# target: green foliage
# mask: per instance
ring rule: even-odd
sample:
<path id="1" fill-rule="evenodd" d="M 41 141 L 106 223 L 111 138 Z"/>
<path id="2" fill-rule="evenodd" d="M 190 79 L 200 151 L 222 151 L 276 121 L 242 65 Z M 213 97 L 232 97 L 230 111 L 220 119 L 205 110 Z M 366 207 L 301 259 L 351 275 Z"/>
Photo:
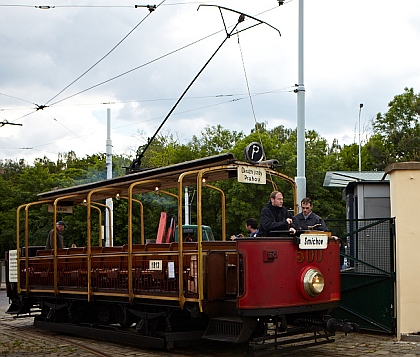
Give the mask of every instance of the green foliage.
<path id="1" fill-rule="evenodd" d="M 0 165 L 5 171 L 0 177 L 0 254 L 16 246 L 16 209 L 21 205 L 36 201 L 38 193 L 95 181 L 106 179 L 106 154 L 100 153 L 79 158 L 74 151 L 59 154 L 56 163 L 45 157 L 36 159 L 31 166 L 24 161 L 0 160 Z M 257 123 L 247 136 L 243 132 L 229 131 L 220 125 L 204 128 L 200 136 L 193 136 L 189 142 L 181 143 L 172 135 L 158 135 L 150 145 L 142 160 L 142 167 L 159 167 L 197 159 L 226 152 L 232 152 L 238 161 L 244 160 L 243 150 L 250 142 L 259 142 L 263 144 L 266 159 L 277 159 L 279 163 L 278 170 L 292 179 L 296 174 L 296 151 L 297 131 L 283 126 L 267 129 L 267 123 Z M 383 170 L 390 162 L 420 160 L 420 95 L 405 87 L 403 94 L 398 95 L 388 104 L 389 110 L 384 114 L 378 113 L 373 123 L 373 134 L 361 148 L 363 170 Z M 358 171 L 358 147 L 357 143 L 341 146 L 335 139 L 330 146 L 316 131 L 307 130 L 305 143 L 307 195 L 312 198 L 315 212 L 325 218 L 336 219 L 345 218 L 345 204 L 341 196 L 341 190 L 322 187 L 326 171 Z M 226 193 L 226 224 L 227 236 L 244 232 L 244 221 L 248 218 L 259 219 L 260 211 L 268 200 L 270 192 L 277 187 L 284 194 L 286 207 L 293 210 L 293 193 L 290 184 L 276 179 L 272 185 L 244 185 L 232 180 L 214 183 Z M 140 194 L 135 198 L 143 203 L 145 224 L 145 238 L 155 239 L 161 210 L 177 215 L 177 205 L 173 197 L 162 194 Z M 36 205 L 28 208 L 30 245 L 44 245 L 48 233 L 54 226 L 52 214 L 48 213 L 46 205 Z M 212 226 L 216 238 L 221 239 L 222 232 L 221 193 L 206 186 L 203 190 L 203 223 Z M 86 206 L 76 206 L 72 215 L 60 214 L 58 218 L 66 221 L 69 226 L 65 231 L 65 244 L 86 245 L 87 236 L 86 217 Z M 128 243 L 127 200 L 114 201 L 114 244 Z M 123 175 L 130 162 L 129 157 L 113 156 L 113 177 Z M 140 213 L 138 203 L 133 203 L 133 242 L 140 243 Z M 97 218 L 99 213 L 92 208 L 92 244 L 98 244 L 100 226 L 104 223 L 105 213 L 101 223 Z M 19 240 L 23 243 L 25 209 L 20 212 Z M 196 207 L 193 199 L 190 211 L 192 223 L 196 223 Z M 190 187 L 192 197 L 195 187 Z M 138 153 L 143 152 L 140 146 Z"/>
<path id="2" fill-rule="evenodd" d="M 79 159 L 73 151 L 66 154 L 60 154 L 56 163 L 45 157 L 36 159 L 31 167 L 22 160 L 15 162 L 11 160 L 0 161 L 0 165 L 4 170 L 4 174 L 0 176 L 0 220 L 2 224 L 0 228 L 0 254 L 4 254 L 4 251 L 16 247 L 16 209 L 21 205 L 37 201 L 37 194 L 59 188 L 69 187 L 81 183 L 95 181 L 106 178 L 105 154 L 101 154 L 89 156 Z M 28 210 L 29 220 L 29 245 L 44 245 L 49 231 L 54 227 L 53 217 L 51 213 L 48 213 L 46 205 L 30 206 Z M 86 245 L 86 207 L 74 207 L 72 215 L 59 215 L 58 219 L 67 221 L 69 227 L 65 232 L 65 242 L 68 246 L 73 243 L 80 245 Z M 113 159 L 114 171 L 121 174 L 123 164 L 128 164 L 128 159 L 117 156 Z M 20 243 L 23 244 L 24 221 L 25 209 L 20 212 L 20 231 L 19 235 Z M 98 241 L 99 233 L 99 222 L 92 221 L 92 239 Z"/>
<path id="3" fill-rule="evenodd" d="M 378 150 L 384 150 L 381 156 L 385 159 L 387 164 L 397 161 L 418 161 L 420 158 L 420 126 L 419 122 L 420 110 L 420 94 L 414 94 L 413 88 L 404 88 L 404 93 L 396 96 L 388 105 L 389 109 L 385 114 L 378 113 L 373 124 L 374 133 L 379 136 L 375 138 L 380 140 L 383 145 L 375 147 Z"/>
<path id="4" fill-rule="evenodd" d="M 225 129 L 220 125 L 215 126 L 211 127 L 205 127 L 200 138 L 193 136 L 190 146 L 194 149 L 192 150 L 197 153 L 199 157 L 205 157 L 219 154 L 223 152 L 227 152 L 234 146 L 236 142 L 244 138 L 244 134 L 241 132 L 239 133 L 235 131 L 231 132 Z"/>

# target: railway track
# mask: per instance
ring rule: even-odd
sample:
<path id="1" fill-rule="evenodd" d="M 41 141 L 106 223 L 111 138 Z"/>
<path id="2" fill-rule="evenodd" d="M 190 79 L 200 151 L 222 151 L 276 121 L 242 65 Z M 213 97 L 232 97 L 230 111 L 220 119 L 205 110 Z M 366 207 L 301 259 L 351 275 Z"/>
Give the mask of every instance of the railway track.
<path id="1" fill-rule="evenodd" d="M 46 331 L 39 330 L 34 328 L 32 320 L 27 318 L 23 319 L 13 319 L 12 317 L 2 315 L 0 319 L 0 327 L 1 331 L 0 338 L 0 356 L 6 355 L 9 357 L 30 355 L 33 356 L 46 356 L 50 354 L 55 354 L 69 356 L 87 356 L 114 357 L 116 353 L 105 352 L 104 346 L 95 346 L 97 343 L 71 337 L 67 337 Z"/>
<path id="2" fill-rule="evenodd" d="M 199 341 L 183 346 L 179 346 L 170 351 L 147 349 L 122 345 L 52 332 L 35 328 L 32 318 L 21 318 L 15 319 L 11 316 L 4 313 L 8 306 L 0 306 L 0 357 L 53 356 L 78 357 L 123 357 L 212 357 L 248 357 L 244 349 L 237 346 L 209 343 L 209 341 Z M 359 357 L 381 352 L 390 356 L 409 354 L 420 354 L 420 343 L 403 343 L 394 341 L 393 337 L 360 334 L 348 335 L 338 334 L 336 343 L 283 353 L 279 350 L 270 356 L 292 357 L 293 356 L 306 357 L 321 356 L 325 357 L 348 356 Z"/>
<path id="3" fill-rule="evenodd" d="M 42 356 L 57 355 L 69 357 L 89 356 L 108 357 L 130 356 L 139 357 L 167 357 L 171 356 L 188 357 L 211 357 L 215 356 L 226 357 L 236 357 L 253 356 L 253 354 L 248 354 L 245 346 L 241 346 L 229 344 L 222 344 L 217 342 L 204 340 L 196 341 L 184 345 L 179 345 L 169 351 L 128 346 L 69 335 L 59 333 L 36 328 L 33 325 L 33 320 L 28 318 L 14 319 L 7 315 L 1 315 L 0 320 L 0 356 L 14 357 L 31 356 Z M 282 357 L 291 356 L 304 356 L 301 350 L 301 354 L 287 353 L 281 353 Z M 281 351 L 276 351 L 274 355 L 278 355 Z"/>
<path id="4" fill-rule="evenodd" d="M 180 346 L 170 351 L 151 349 L 146 349 L 107 342 L 95 340 L 38 329 L 33 326 L 33 318 L 19 318 L 15 319 L 11 316 L 0 312 L 0 356 L 14 357 L 31 356 L 42 356 L 57 355 L 69 357 L 89 356 L 110 357 L 128 356 L 141 357 L 166 357 L 171 356 L 188 357 L 203 356 L 203 357 L 216 355 L 234 357 L 244 356 L 244 349 L 237 346 L 223 346 L 215 344 L 210 341 L 196 341 L 187 345 Z"/>

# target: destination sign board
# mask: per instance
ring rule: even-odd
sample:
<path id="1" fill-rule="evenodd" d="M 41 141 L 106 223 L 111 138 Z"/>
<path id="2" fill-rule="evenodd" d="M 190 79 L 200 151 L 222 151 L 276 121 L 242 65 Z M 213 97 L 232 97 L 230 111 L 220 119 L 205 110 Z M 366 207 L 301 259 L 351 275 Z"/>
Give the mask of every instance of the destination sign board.
<path id="1" fill-rule="evenodd" d="M 245 183 L 262 184 L 266 184 L 266 172 L 265 168 L 250 166 L 245 166 L 242 165 L 238 166 L 237 171 L 238 182 Z"/>
<path id="2" fill-rule="evenodd" d="M 328 234 L 302 234 L 300 235 L 300 239 L 299 248 L 302 249 L 326 249 L 328 245 Z"/>
<path id="3" fill-rule="evenodd" d="M 56 211 L 59 213 L 73 213 L 72 208 L 74 207 L 70 206 L 57 206 Z M 49 204 L 48 207 L 48 211 L 49 213 L 53 213 L 54 211 L 54 206 L 51 204 Z"/>

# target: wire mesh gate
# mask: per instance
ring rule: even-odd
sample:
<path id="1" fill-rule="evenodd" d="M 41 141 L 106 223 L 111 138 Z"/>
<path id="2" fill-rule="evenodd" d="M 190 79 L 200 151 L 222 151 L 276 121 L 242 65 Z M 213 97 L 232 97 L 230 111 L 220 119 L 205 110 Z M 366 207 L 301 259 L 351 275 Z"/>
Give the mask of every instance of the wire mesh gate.
<path id="1" fill-rule="evenodd" d="M 394 334 L 396 330 L 396 323 L 394 293 L 395 281 L 395 222 L 393 218 L 380 218 L 378 219 L 341 220 L 326 220 L 327 225 L 334 235 L 338 236 L 342 241 L 340 266 L 341 272 L 341 296 L 340 307 L 332 312 L 335 318 L 348 320 L 358 324 L 362 330 Z"/>

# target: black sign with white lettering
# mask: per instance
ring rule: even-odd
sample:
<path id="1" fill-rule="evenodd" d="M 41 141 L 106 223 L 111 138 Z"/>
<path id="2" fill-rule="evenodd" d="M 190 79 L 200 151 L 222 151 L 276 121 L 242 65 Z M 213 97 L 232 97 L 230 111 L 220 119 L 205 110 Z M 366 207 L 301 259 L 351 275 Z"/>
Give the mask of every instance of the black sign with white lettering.
<path id="1" fill-rule="evenodd" d="M 263 158 L 264 157 L 264 153 L 263 148 L 260 143 L 256 142 L 252 142 L 247 146 L 246 147 L 244 152 L 246 160 L 251 163 L 256 163 L 260 162 Z"/>

